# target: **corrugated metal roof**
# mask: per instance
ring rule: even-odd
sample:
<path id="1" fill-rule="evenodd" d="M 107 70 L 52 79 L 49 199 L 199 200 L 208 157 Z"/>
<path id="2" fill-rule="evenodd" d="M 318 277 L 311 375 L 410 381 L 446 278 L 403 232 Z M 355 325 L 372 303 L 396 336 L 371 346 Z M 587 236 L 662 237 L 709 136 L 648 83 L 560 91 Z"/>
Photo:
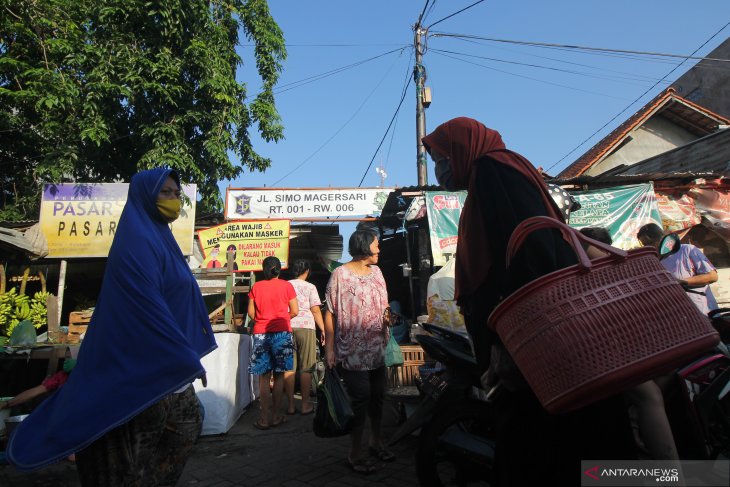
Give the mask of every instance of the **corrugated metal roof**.
<path id="1" fill-rule="evenodd" d="M 651 173 L 636 175 L 624 175 L 620 174 L 614 175 L 588 176 L 580 176 L 573 178 L 562 180 L 553 180 L 552 183 L 563 186 L 576 185 L 600 186 L 603 187 L 615 185 L 636 184 L 657 181 L 675 180 L 688 181 L 701 178 L 710 179 L 717 179 L 719 176 L 713 173 L 678 172 L 676 173 Z"/>
<path id="2" fill-rule="evenodd" d="M 298 258 L 307 258 L 312 259 L 318 256 L 331 260 L 338 260 L 342 258 L 343 248 L 343 238 L 339 231 L 339 225 L 321 224 L 312 224 L 310 225 L 292 225 L 290 233 L 290 258 L 292 261 Z"/>
<path id="3" fill-rule="evenodd" d="M 444 191 L 439 185 L 428 185 L 426 186 L 411 186 L 398 188 L 390 193 L 381 213 L 380 221 L 398 220 L 402 220 L 413 198 L 418 196 L 422 196 L 425 191 Z"/>
<path id="4" fill-rule="evenodd" d="M 23 254 L 33 260 L 47 255 L 47 245 L 43 246 L 37 237 L 38 232 L 34 232 L 30 239 L 24 233 L 14 229 L 0 227 L 0 247 L 6 251 L 14 252 Z"/>
<path id="5" fill-rule="evenodd" d="M 567 178 L 558 177 L 550 182 L 563 185 L 572 184 L 636 183 L 641 182 L 674 179 L 686 179 L 730 177 L 730 129 L 725 129 L 664 153 L 629 166 L 621 166 L 610 171 L 597 176 L 582 176 Z"/>

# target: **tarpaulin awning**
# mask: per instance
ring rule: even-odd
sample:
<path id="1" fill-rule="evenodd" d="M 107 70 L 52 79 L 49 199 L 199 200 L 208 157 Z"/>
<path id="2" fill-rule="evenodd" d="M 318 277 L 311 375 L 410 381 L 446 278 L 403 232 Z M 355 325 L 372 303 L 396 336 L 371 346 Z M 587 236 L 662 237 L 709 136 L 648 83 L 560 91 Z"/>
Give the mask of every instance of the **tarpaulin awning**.
<path id="1" fill-rule="evenodd" d="M 633 185 L 588 191 L 577 191 L 571 193 L 581 205 L 581 209 L 570 214 L 569 224 L 574 228 L 597 227 L 605 228 L 613 238 L 613 246 L 624 249 L 630 249 L 641 245 L 635 236 L 643 224 L 652 223 L 662 224 L 652 183 L 647 184 Z"/>
<path id="2" fill-rule="evenodd" d="M 35 224 L 23 232 L 13 229 L 0 227 L 0 248 L 23 254 L 32 260 L 42 258 L 48 254 L 48 248 L 46 239 L 42 233 L 38 224 Z"/>

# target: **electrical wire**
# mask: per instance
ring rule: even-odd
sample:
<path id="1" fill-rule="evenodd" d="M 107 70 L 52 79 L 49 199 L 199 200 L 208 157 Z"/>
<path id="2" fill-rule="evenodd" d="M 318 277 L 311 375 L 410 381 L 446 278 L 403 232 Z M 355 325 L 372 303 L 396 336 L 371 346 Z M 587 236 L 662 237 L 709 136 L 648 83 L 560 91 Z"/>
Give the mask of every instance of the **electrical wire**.
<path id="1" fill-rule="evenodd" d="M 338 129 L 322 144 L 318 148 L 291 170 L 283 176 L 270 185 L 275 187 L 275 186 L 298 170 L 308 162 L 333 140 L 360 112 L 384 81 L 389 73 L 391 72 L 397 61 L 396 59 L 377 84 L 365 98 L 352 115 L 346 120 L 342 126 Z"/>
<path id="2" fill-rule="evenodd" d="M 398 116 L 396 116 L 396 118 L 394 126 L 392 131 L 391 132 L 391 136 L 389 144 L 385 159 L 385 163 L 383 167 L 383 169 L 387 169 L 389 164 L 390 157 L 397 127 L 398 120 Z"/>
<path id="3" fill-rule="evenodd" d="M 285 44 L 285 47 L 289 48 L 290 47 L 349 47 L 371 47 L 394 46 L 398 46 L 402 44 L 394 43 L 373 43 L 371 44 Z M 253 44 L 241 44 L 241 47 L 257 47 Z"/>
<path id="4" fill-rule="evenodd" d="M 385 155 L 385 164 L 382 169 L 387 169 L 390 161 L 390 153 L 393 148 L 393 142 L 395 139 L 395 132 L 398 125 L 398 118 L 401 112 L 397 112 L 395 119 L 395 122 L 393 128 L 390 133 L 390 141 L 388 144 L 388 151 Z M 403 81 L 403 90 L 407 89 L 411 77 L 412 69 L 410 61 L 406 69 L 406 73 L 405 78 Z M 433 0 L 433 2 L 426 13 L 422 20 L 426 19 L 436 3 L 436 0 Z M 415 61 L 415 55 L 412 59 Z M 419 25 L 421 19 L 419 17 Z"/>
<path id="5" fill-rule="evenodd" d="M 434 26 L 450 18 L 454 17 L 454 16 L 467 10 L 485 1 L 486 0 L 478 0 L 478 1 L 464 8 L 445 17 L 433 23 L 428 26 L 427 30 L 429 30 Z"/>
<path id="6" fill-rule="evenodd" d="M 411 81 L 404 87 L 404 89 L 401 98 L 397 107 L 389 123 L 387 128 L 376 149 L 357 187 L 361 187 L 365 178 L 367 175 L 381 147 L 402 106 L 404 100 L 408 91 Z"/>
<path id="7" fill-rule="evenodd" d="M 423 20 L 424 22 L 425 16 L 424 18 L 427 9 L 430 2 L 430 0 L 426 0 L 421 13 L 419 16 L 416 24 L 418 25 L 422 25 Z"/>
<path id="8" fill-rule="evenodd" d="M 648 81 L 656 81 L 658 78 L 625 71 L 610 69 L 590 64 L 576 62 L 549 56 L 543 56 L 529 52 L 525 52 L 498 46 L 490 45 L 491 48 L 511 53 L 552 61 L 559 63 L 582 67 L 605 72 L 628 75 Z M 485 42 L 480 42 L 469 39 L 457 39 L 457 40 L 471 44 L 482 46 L 489 45 Z M 670 62 L 671 64 L 675 64 L 674 62 Z"/>
<path id="9" fill-rule="evenodd" d="M 423 17 L 422 22 L 425 22 L 426 20 L 433 10 L 435 6 L 436 2 L 436 0 L 433 0 L 433 1 Z"/>
<path id="10" fill-rule="evenodd" d="M 665 64 L 673 66 L 681 65 L 684 61 L 678 63 L 672 59 L 620 54 L 612 53 L 590 52 L 574 51 L 569 49 L 553 48 L 545 48 L 558 51 L 569 52 L 585 55 L 602 56 L 606 57 L 640 61 L 643 63 L 649 62 L 657 64 Z M 725 63 L 721 64 L 704 60 L 707 58 L 702 58 L 704 61 L 696 66 L 699 70 L 730 71 L 730 66 Z M 597 69 L 602 69 L 597 67 L 580 63 L 576 63 L 559 59 L 527 53 L 520 53 L 526 55 L 553 60 L 559 62 Z M 471 39 L 456 38 L 462 41 L 482 45 L 486 42 L 481 42 Z M 649 77 L 642 75 L 635 75 L 650 81 L 656 81 L 658 78 Z M 603 69 L 604 71 L 622 74 L 627 74 L 627 73 L 615 70 Z M 506 49 L 504 49 L 511 52 L 516 52 Z"/>
<path id="11" fill-rule="evenodd" d="M 649 62 L 657 64 L 665 64 L 675 66 L 680 65 L 686 61 L 677 62 L 670 58 L 666 58 L 647 56 L 642 56 L 610 52 L 588 51 L 583 51 L 565 48 L 538 46 L 539 48 L 585 55 L 599 56 L 639 61 L 643 63 Z M 730 70 L 730 66 L 723 64 L 713 63 L 712 59 L 702 58 L 706 62 L 700 67 L 704 69 L 723 70 Z M 459 40 L 476 43 L 476 39 L 467 39 L 460 37 L 455 37 Z M 432 33 L 431 36 L 439 36 L 440 33 Z M 531 48 L 536 46 L 527 46 Z"/>
<path id="12" fill-rule="evenodd" d="M 398 121 L 398 117 L 397 115 L 393 129 L 391 132 L 391 138 L 386 156 L 385 163 L 385 168 L 387 169 L 389 163 L 389 159 L 394 139 L 396 131 Z M 412 75 L 412 65 L 409 61 L 404 79 L 404 83 L 403 90 L 406 90 Z M 411 59 L 415 60 L 414 58 Z"/>
<path id="13" fill-rule="evenodd" d="M 625 81 L 640 82 L 642 86 L 646 85 L 645 81 L 634 77 L 600 75 L 578 71 L 564 69 L 536 64 L 520 62 L 488 57 L 445 50 L 435 49 L 431 49 L 435 52 L 447 53 L 450 54 L 487 60 L 501 63 L 510 64 L 547 70 L 593 78 L 608 81 Z"/>
<path id="14" fill-rule="evenodd" d="M 407 76 L 407 84 L 404 86 L 401 98 L 393 116 L 378 146 L 375 151 L 371 160 L 363 174 L 363 175 L 357 187 L 361 187 L 365 178 L 367 175 L 389 131 L 394 122 L 397 118 L 405 98 L 407 94 L 410 83 L 414 81 L 413 77 Z M 334 225 L 340 217 L 338 214 L 330 224 L 330 225 Z"/>
<path id="15" fill-rule="evenodd" d="M 431 37 L 452 37 L 483 40 L 487 41 L 539 47 L 557 47 L 566 49 L 596 52 L 618 53 L 648 56 L 679 58 L 686 60 L 692 59 L 725 62 L 730 62 L 730 59 L 695 57 L 696 50 L 689 56 L 685 55 L 643 51 L 625 50 L 606 48 L 600 48 L 583 46 L 548 43 L 525 41 L 508 40 L 470 35 L 460 34 L 433 33 Z M 724 30 L 730 23 L 727 23 L 720 31 Z"/>
<path id="16" fill-rule="evenodd" d="M 280 85 L 274 92 L 275 95 L 285 92 L 328 77 L 356 67 L 360 66 L 369 62 L 396 52 L 401 52 L 405 49 L 411 47 L 410 45 L 406 45 L 356 62 L 348 65 L 336 68 L 332 70 L 288 83 Z"/>
<path id="17" fill-rule="evenodd" d="M 434 50 L 436 54 L 465 63 L 473 65 L 501 73 L 534 81 L 541 83 L 555 86 L 589 94 L 610 98 L 621 100 L 627 100 L 627 98 L 617 97 L 615 96 L 574 87 L 544 80 L 524 75 L 519 74 L 485 65 L 469 61 L 453 56 L 448 55 Z"/>
<path id="18" fill-rule="evenodd" d="M 595 131 L 587 138 L 566 154 L 560 159 L 545 170 L 546 173 L 565 159 L 610 124 L 648 93 L 656 87 L 659 83 L 659 81 L 644 92 L 617 114 Z M 693 56 L 726 28 L 730 25 L 729 21 L 696 49 L 693 52 L 687 59 L 695 59 Z M 667 73 L 662 79 L 663 80 L 674 72 L 681 64 L 681 63 Z"/>

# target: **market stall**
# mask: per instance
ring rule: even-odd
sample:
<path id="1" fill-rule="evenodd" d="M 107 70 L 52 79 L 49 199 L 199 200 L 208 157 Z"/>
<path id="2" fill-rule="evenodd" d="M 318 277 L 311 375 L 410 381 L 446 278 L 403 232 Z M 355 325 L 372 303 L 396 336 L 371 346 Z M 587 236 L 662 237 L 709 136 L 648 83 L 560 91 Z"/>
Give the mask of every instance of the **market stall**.
<path id="1" fill-rule="evenodd" d="M 397 300 L 403 308 L 402 313 L 413 321 L 423 320 L 464 332 L 463 318 L 458 314 L 453 297 L 453 258 L 457 248 L 459 218 L 466 198 L 466 192 L 444 192 L 437 186 L 400 188 L 390 194 L 378 223 L 382 237 L 380 245 L 380 266 L 386 278 L 390 300 Z"/>
<path id="2" fill-rule="evenodd" d="M 218 347 L 215 351 L 204 357 L 201 362 L 206 370 L 207 380 L 207 387 L 203 387 L 201 381 L 195 381 L 194 386 L 198 397 L 205 409 L 205 415 L 202 432 L 203 436 L 226 433 L 235 423 L 254 398 L 251 377 L 248 371 L 249 358 L 251 349 L 251 335 L 235 333 L 216 333 L 215 336 Z"/>
<path id="3" fill-rule="evenodd" d="M 3 370 L 15 370 L 18 374 L 7 374 L 0 381 L 5 390 L 4 395 L 12 395 L 31 386 L 35 386 L 48 375 L 56 371 L 68 345 L 57 345 L 52 342 L 82 339 L 84 329 L 74 334 L 75 329 L 93 326 L 93 308 L 104 272 L 105 261 L 115 234 L 118 221 L 126 202 L 128 184 L 116 183 L 112 184 L 67 184 L 47 185 L 43 192 L 39 227 L 46 242 L 45 259 L 30 266 L 24 262 L 11 265 L 8 280 L 14 294 L 5 297 L 13 297 L 19 294 L 13 286 L 15 277 L 22 274 L 24 279 L 20 289 L 24 289 L 27 280 L 31 306 L 35 287 L 35 275 L 39 274 L 44 281 L 51 275 L 50 292 L 58 284 L 58 313 L 48 319 L 48 342 L 41 336 L 44 342 L 26 350 L 8 347 L 8 352 L 0 356 L 4 363 Z M 195 387 L 200 387 L 199 396 L 207 411 L 203 432 L 207 434 L 223 433 L 228 430 L 252 400 L 249 376 L 247 371 L 250 352 L 250 336 L 233 333 L 218 333 L 215 338 L 219 348 L 201 360 L 207 371 L 208 387 L 202 388 L 199 380 Z M 187 196 L 182 215 L 173 225 L 173 234 L 185 256 L 193 255 L 196 190 L 195 185 L 187 185 L 183 188 Z M 223 300 L 231 302 L 231 292 L 247 292 L 248 286 L 236 286 L 224 268 L 221 275 Z M 0 250 L 11 244 L 18 248 L 18 232 L 5 232 L 0 235 Z M 227 326 L 218 331 L 234 331 L 232 324 L 232 307 L 226 307 Z M 69 324 L 68 328 L 59 328 L 59 324 Z M 19 250 L 28 253 L 26 245 Z M 84 312 L 71 311 L 80 309 Z"/>
<path id="4" fill-rule="evenodd" d="M 0 347 L 0 396 L 11 397 L 19 392 L 39 384 L 47 377 L 58 371 L 61 363 L 68 353 L 74 358 L 78 352 L 78 345 L 52 344 L 41 343 L 33 347 Z"/>
<path id="5" fill-rule="evenodd" d="M 607 228 L 611 234 L 616 246 L 627 249 L 639 246 L 636 236 L 638 229 L 645 223 L 653 222 L 663 227 L 666 232 L 678 233 L 683 243 L 692 244 L 701 249 L 718 271 L 718 281 L 710 286 L 720 306 L 730 305 L 730 286 L 727 281 L 730 276 L 730 199 L 730 187 L 727 180 L 720 178 L 705 178 L 681 179 L 677 178 L 632 185 L 618 186 L 571 192 L 583 204 L 583 208 L 571 216 L 570 225 L 579 228 L 586 226 L 595 226 Z"/>

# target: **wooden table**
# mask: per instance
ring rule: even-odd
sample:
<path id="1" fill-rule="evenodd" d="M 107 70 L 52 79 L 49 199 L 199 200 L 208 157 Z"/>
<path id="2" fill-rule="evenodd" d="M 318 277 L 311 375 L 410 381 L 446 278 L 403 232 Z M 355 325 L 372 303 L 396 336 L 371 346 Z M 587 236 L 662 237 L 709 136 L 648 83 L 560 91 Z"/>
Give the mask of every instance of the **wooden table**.
<path id="1" fill-rule="evenodd" d="M 51 375 L 58 371 L 58 361 L 66 357 L 66 352 L 78 347 L 80 345 L 58 344 L 41 344 L 35 347 L 4 347 L 0 353 L 0 358 L 19 360 L 48 360 L 47 375 Z"/>

